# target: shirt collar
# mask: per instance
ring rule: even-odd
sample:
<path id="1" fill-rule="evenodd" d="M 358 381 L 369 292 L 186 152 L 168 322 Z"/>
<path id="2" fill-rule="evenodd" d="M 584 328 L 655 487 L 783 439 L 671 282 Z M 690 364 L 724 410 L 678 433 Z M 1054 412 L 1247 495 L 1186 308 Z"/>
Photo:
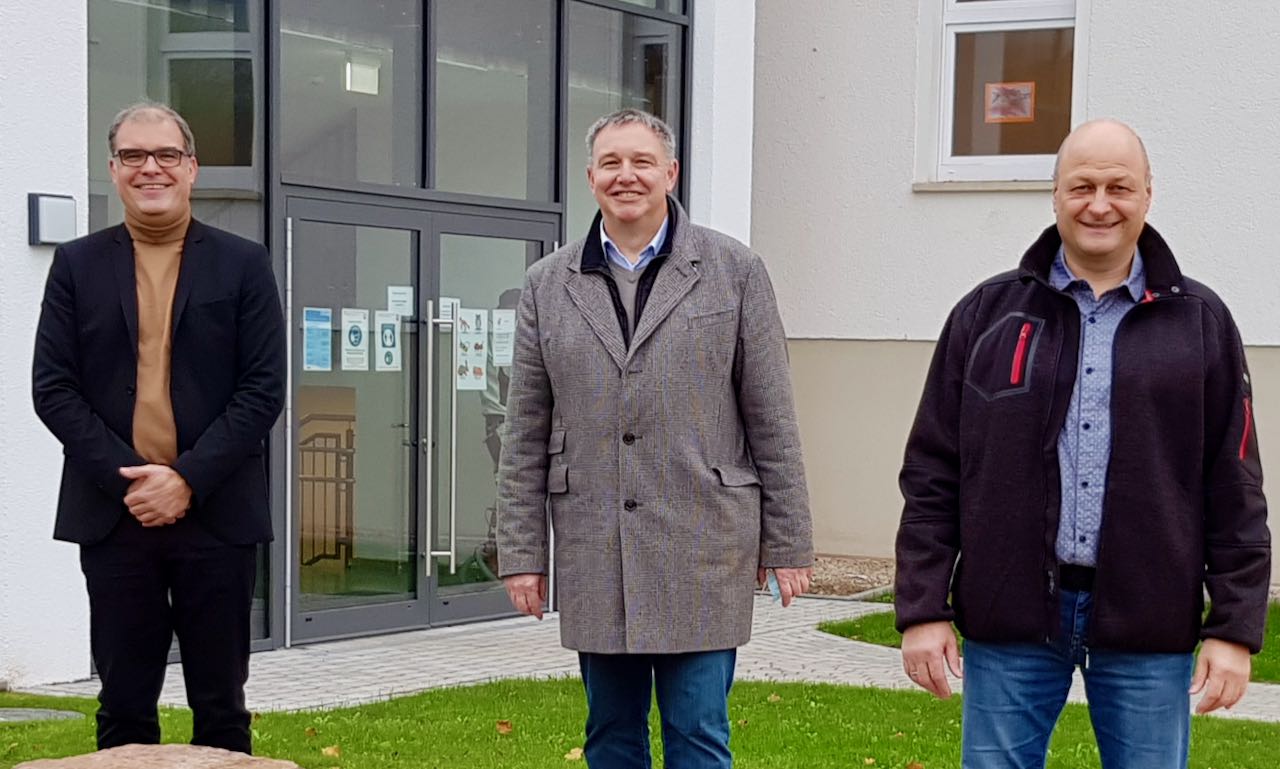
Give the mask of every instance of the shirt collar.
<path id="1" fill-rule="evenodd" d="M 1135 302 L 1140 302 L 1144 297 L 1146 286 L 1146 279 L 1144 263 L 1140 252 L 1136 247 L 1129 274 L 1123 285 Z M 1052 287 L 1059 290 L 1065 290 L 1075 282 L 1086 283 L 1072 273 L 1066 262 L 1064 249 L 1060 247 L 1050 270 L 1049 280 Z"/>
<path id="2" fill-rule="evenodd" d="M 654 238 L 650 242 L 641 252 L 640 256 L 635 265 L 631 264 L 608 236 L 605 230 L 603 218 L 598 229 L 603 248 L 608 258 L 614 263 L 629 271 L 637 271 L 643 269 L 657 255 L 665 240 L 669 225 L 670 217 L 669 213 L 664 219 Z"/>

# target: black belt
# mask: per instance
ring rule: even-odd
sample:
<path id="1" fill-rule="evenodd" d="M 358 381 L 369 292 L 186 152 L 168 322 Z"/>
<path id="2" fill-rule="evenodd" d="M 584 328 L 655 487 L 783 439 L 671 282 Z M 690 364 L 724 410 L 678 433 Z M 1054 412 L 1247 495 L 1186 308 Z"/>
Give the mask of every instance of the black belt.
<path id="1" fill-rule="evenodd" d="M 1059 564 L 1059 571 L 1060 584 L 1062 588 L 1074 591 L 1091 591 L 1094 584 L 1096 569 L 1092 567 L 1088 567 L 1074 564 Z"/>

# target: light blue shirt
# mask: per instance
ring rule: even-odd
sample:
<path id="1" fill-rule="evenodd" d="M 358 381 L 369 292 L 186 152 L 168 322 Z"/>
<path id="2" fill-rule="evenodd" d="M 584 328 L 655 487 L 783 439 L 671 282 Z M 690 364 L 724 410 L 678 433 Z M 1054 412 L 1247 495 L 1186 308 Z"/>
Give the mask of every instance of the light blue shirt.
<path id="1" fill-rule="evenodd" d="M 1135 252 L 1130 273 L 1124 284 L 1096 298 L 1088 283 L 1072 274 L 1060 249 L 1050 271 L 1049 284 L 1074 299 L 1081 313 L 1080 345 L 1077 375 L 1065 422 L 1058 440 L 1061 486 L 1060 520 L 1056 544 L 1058 562 L 1089 566 L 1095 566 L 1111 448 L 1111 402 L 1115 335 L 1123 317 L 1144 298 L 1145 290 L 1145 269 L 1140 253 Z"/>
<path id="2" fill-rule="evenodd" d="M 603 219 L 600 225 L 600 238 L 607 258 L 617 265 L 629 271 L 639 271 L 644 269 L 657 255 L 667 235 L 669 220 L 669 215 L 663 221 L 653 240 L 642 250 L 640 257 L 633 266 L 606 234 Z"/>

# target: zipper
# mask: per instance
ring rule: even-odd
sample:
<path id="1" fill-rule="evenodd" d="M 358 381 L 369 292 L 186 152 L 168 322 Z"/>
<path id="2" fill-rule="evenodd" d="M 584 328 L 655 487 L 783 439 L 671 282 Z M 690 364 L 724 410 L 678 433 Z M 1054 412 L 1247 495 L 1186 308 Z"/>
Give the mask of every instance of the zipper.
<path id="1" fill-rule="evenodd" d="M 1242 438 L 1239 450 L 1239 460 L 1246 460 L 1249 439 L 1251 432 L 1252 415 L 1251 398 L 1245 396 L 1243 400 L 1244 410 L 1244 426 Z"/>
<path id="2" fill-rule="evenodd" d="M 1022 383 L 1024 372 L 1027 346 L 1033 325 L 1029 322 L 1023 322 L 1013 357 L 1010 378 L 1010 385 L 1018 385 Z"/>

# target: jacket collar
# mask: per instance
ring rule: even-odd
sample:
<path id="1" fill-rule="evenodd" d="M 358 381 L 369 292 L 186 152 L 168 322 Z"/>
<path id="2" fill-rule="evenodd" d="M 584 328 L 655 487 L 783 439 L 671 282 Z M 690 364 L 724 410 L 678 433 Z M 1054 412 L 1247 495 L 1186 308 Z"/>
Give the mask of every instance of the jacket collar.
<path id="1" fill-rule="evenodd" d="M 138 337 L 138 320 L 136 270 L 132 237 L 123 223 L 116 227 L 113 238 L 114 244 L 111 255 L 122 309 L 132 342 L 136 349 Z M 171 331 L 176 331 L 199 270 L 204 269 L 204 239 L 206 227 L 193 217 L 189 223 L 183 244 L 182 257 L 174 298 Z"/>
<path id="2" fill-rule="evenodd" d="M 1171 249 L 1161 235 L 1150 224 L 1145 224 L 1138 240 L 1137 247 L 1143 257 L 1147 291 L 1156 296 L 1183 291 L 1186 287 L 1184 278 Z M 1048 286 L 1050 269 L 1063 242 L 1056 225 L 1047 227 L 1023 255 L 1019 267 L 1019 276 L 1025 283 L 1036 279 Z"/>
<path id="3" fill-rule="evenodd" d="M 608 261 L 600 238 L 602 213 L 598 211 L 588 229 L 579 263 L 575 266 L 580 273 L 608 271 Z M 686 215 L 679 203 L 669 196 L 667 200 L 668 214 L 668 229 L 664 240 L 654 258 L 656 260 L 670 255 L 676 247 L 678 234 L 683 234 Z"/>

